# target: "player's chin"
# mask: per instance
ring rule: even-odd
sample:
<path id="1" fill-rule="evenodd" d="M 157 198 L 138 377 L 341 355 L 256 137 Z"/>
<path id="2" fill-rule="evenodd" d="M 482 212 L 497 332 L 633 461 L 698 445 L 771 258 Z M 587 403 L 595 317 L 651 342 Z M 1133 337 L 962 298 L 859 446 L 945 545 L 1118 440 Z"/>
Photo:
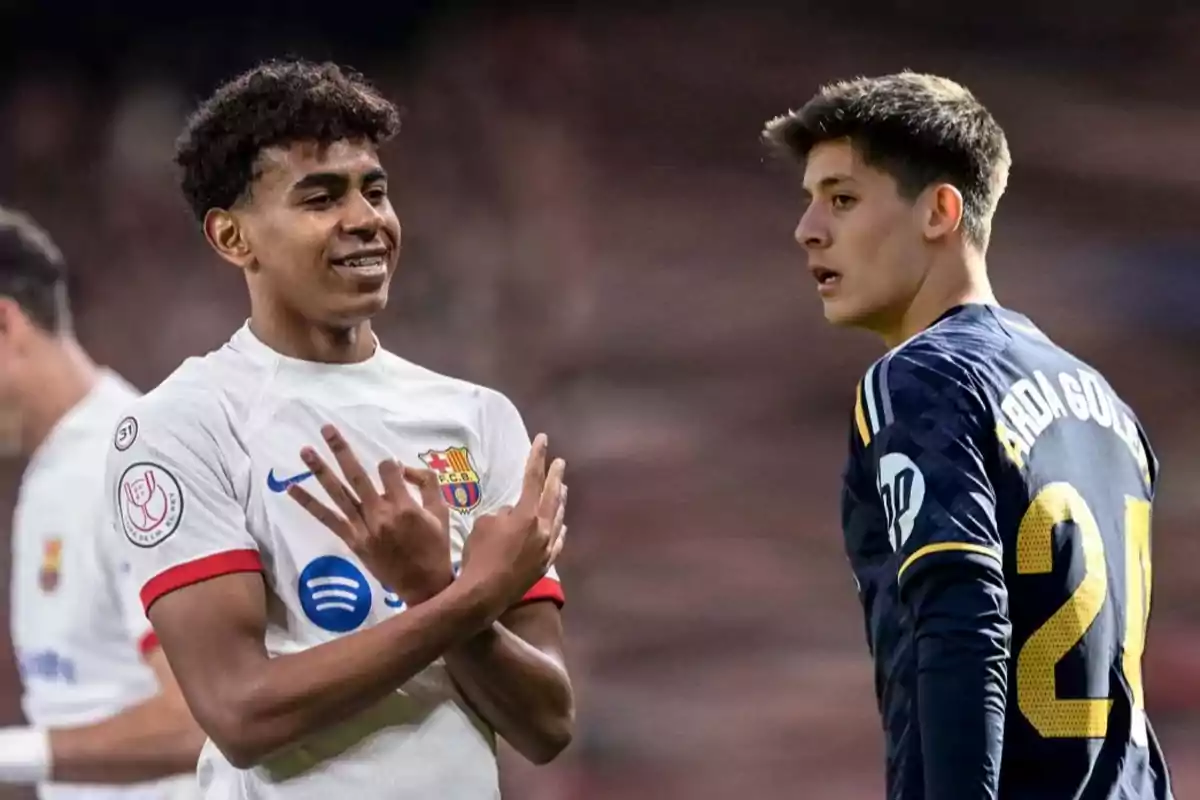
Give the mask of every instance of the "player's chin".
<path id="1" fill-rule="evenodd" d="M 12 458 L 18 456 L 22 453 L 22 440 L 19 431 L 11 430 L 0 430 L 0 458 Z"/>
<path id="2" fill-rule="evenodd" d="M 389 296 L 389 286 L 386 282 L 369 290 L 341 292 L 329 302 L 328 316 L 342 323 L 357 323 L 371 318 L 386 308 Z"/>
<path id="3" fill-rule="evenodd" d="M 851 327 L 859 326 L 870 316 L 869 310 L 860 303 L 856 303 L 852 297 L 840 296 L 836 297 L 823 298 L 823 309 L 826 320 L 833 325 Z"/>
<path id="4" fill-rule="evenodd" d="M 0 404 L 0 458 L 9 458 L 19 455 L 22 449 L 23 416 L 16 405 Z"/>

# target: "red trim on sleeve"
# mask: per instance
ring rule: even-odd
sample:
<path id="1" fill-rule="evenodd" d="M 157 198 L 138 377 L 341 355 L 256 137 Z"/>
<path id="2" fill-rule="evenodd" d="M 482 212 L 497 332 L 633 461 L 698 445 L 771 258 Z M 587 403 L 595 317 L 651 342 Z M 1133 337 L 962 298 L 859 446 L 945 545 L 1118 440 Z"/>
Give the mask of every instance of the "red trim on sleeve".
<path id="1" fill-rule="evenodd" d="M 142 636 L 138 644 L 138 648 L 140 655 L 144 658 L 161 646 L 155 631 L 151 631 Z"/>
<path id="2" fill-rule="evenodd" d="M 561 584 L 552 578 L 543 577 L 522 597 L 522 603 L 540 600 L 551 600 L 561 608 L 565 602 L 565 597 Z"/>
<path id="3" fill-rule="evenodd" d="M 262 563 L 257 550 L 248 549 L 222 552 L 171 567 L 150 580 L 143 586 L 140 595 L 143 606 L 147 613 L 154 602 L 164 595 L 184 587 L 224 575 L 245 572 L 262 572 Z"/>

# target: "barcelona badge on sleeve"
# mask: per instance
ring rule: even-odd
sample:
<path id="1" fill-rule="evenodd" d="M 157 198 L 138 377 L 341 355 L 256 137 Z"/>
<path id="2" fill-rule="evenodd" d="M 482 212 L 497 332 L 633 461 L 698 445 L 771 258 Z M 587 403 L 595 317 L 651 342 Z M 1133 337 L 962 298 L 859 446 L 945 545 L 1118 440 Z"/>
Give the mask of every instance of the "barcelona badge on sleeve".
<path id="1" fill-rule="evenodd" d="M 54 591 L 58 586 L 60 580 L 62 560 L 62 540 L 58 537 L 46 540 L 43 545 L 43 555 L 41 567 L 39 571 L 39 585 L 43 592 L 49 593 Z"/>

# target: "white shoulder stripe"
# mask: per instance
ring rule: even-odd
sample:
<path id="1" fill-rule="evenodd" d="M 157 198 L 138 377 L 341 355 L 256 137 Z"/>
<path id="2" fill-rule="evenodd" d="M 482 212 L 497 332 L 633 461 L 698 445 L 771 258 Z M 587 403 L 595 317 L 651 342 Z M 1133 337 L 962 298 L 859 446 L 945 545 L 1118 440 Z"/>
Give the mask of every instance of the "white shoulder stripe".
<path id="1" fill-rule="evenodd" d="M 875 376 L 880 362 L 876 362 L 868 370 L 863 380 L 863 394 L 866 402 L 868 423 L 873 436 L 879 433 L 881 429 L 878 395 L 875 385 Z"/>
<path id="2" fill-rule="evenodd" d="M 890 425 L 894 419 L 888 380 L 888 376 L 891 354 L 889 353 L 878 363 L 879 381 L 879 392 L 881 400 L 882 423 L 881 427 L 886 427 Z"/>
<path id="3" fill-rule="evenodd" d="M 870 427 L 872 435 L 876 435 L 894 421 L 894 417 L 890 394 L 888 379 L 889 367 L 892 357 L 915 341 L 935 330 L 954 317 L 948 317 L 917 333 L 893 348 L 871 366 L 863 380 L 863 392 L 867 407 Z"/>

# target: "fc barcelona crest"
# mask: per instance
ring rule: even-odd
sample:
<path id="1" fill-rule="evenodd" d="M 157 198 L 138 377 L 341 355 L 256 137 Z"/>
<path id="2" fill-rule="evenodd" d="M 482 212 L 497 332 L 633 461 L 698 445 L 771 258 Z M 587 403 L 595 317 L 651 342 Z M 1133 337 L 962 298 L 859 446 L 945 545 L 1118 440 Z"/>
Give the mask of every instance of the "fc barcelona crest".
<path id="1" fill-rule="evenodd" d="M 41 567 L 39 571 L 39 585 L 43 592 L 49 593 L 54 591 L 57 587 L 60 579 L 62 558 L 62 541 L 58 538 L 54 538 L 45 541 L 43 547 L 43 555 Z"/>
<path id="2" fill-rule="evenodd" d="M 463 512 L 472 510 L 479 505 L 481 498 L 480 477 L 473 467 L 469 450 L 463 446 L 440 451 L 429 451 L 420 455 L 421 459 L 437 476 L 445 502 L 453 509 Z"/>

